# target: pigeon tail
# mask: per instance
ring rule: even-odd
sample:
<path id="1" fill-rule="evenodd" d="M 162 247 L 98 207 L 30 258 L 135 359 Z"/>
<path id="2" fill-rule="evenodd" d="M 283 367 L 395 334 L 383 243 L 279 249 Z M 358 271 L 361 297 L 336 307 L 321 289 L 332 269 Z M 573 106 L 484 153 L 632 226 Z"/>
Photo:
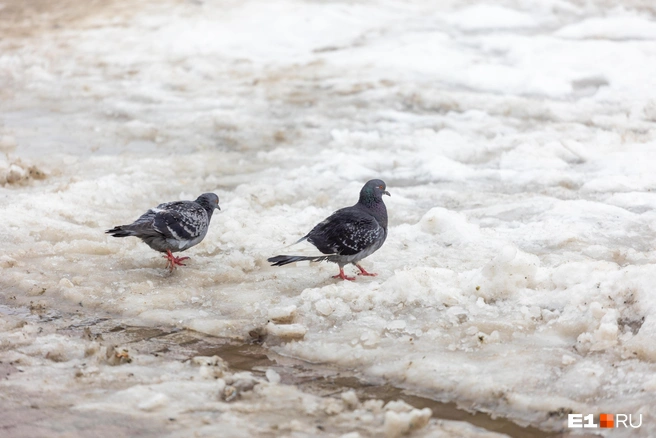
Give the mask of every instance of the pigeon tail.
<path id="1" fill-rule="evenodd" d="M 307 261 L 318 262 L 328 260 L 330 256 L 301 256 L 283 255 L 279 255 L 266 259 L 274 266 L 281 266 L 293 263 L 300 261 Z"/>
<path id="2" fill-rule="evenodd" d="M 124 229 L 123 226 L 117 226 L 105 232 L 106 234 L 110 234 L 114 237 L 126 237 L 138 235 L 132 230 Z"/>

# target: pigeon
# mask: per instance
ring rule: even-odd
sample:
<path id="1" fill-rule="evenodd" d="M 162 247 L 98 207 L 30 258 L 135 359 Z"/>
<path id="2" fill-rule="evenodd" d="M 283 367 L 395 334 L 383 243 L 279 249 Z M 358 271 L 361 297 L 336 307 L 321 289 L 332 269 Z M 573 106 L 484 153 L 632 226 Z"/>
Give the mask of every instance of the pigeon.
<path id="1" fill-rule="evenodd" d="M 214 209 L 220 209 L 218 196 L 213 193 L 204 193 L 194 201 L 178 201 L 163 203 L 154 208 L 150 209 L 132 224 L 117 226 L 105 232 L 115 237 L 123 237 L 134 236 L 141 239 L 154 250 L 161 252 L 166 252 L 167 266 L 171 272 L 178 266 L 186 266 L 182 262 L 190 257 L 174 257 L 172 253 L 186 250 L 200 243 L 206 235 Z"/>
<path id="2" fill-rule="evenodd" d="M 277 255 L 266 260 L 274 266 L 281 266 L 299 261 L 309 260 L 314 262 L 327 261 L 337 263 L 339 267 L 339 274 L 332 277 L 352 281 L 356 278 L 344 275 L 344 266 L 350 263 L 354 264 L 360 271 L 360 275 L 369 276 L 376 276 L 377 274 L 367 272 L 358 262 L 378 250 L 383 244 L 387 236 L 388 217 L 386 207 L 382 198 L 383 194 L 391 196 L 382 180 L 375 179 L 367 182 L 361 190 L 359 200 L 355 205 L 338 210 L 326 219 L 317 225 L 307 234 L 295 243 L 299 243 L 306 240 L 312 244 L 324 255 L 319 256 Z"/>

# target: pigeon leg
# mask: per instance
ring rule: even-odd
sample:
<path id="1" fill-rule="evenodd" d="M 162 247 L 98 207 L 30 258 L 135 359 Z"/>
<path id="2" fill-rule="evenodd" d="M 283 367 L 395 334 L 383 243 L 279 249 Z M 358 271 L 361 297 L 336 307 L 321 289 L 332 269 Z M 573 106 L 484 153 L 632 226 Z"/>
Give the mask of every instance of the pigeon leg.
<path id="1" fill-rule="evenodd" d="M 369 276 L 376 276 L 379 274 L 375 273 L 370 273 L 366 271 L 363 267 L 356 263 L 355 262 L 355 266 L 360 270 L 360 274 L 358 275 Z"/>
<path id="2" fill-rule="evenodd" d="M 355 277 L 349 277 L 344 274 L 343 267 L 340 266 L 340 272 L 339 274 L 332 277 L 333 278 L 340 278 L 344 280 L 353 281 L 355 280 Z"/>
<path id="3" fill-rule="evenodd" d="M 177 266 L 187 266 L 181 262 L 190 258 L 188 257 L 174 257 L 170 250 L 167 250 L 167 255 L 163 256 L 167 259 L 167 268 L 172 272 L 176 267 Z"/>

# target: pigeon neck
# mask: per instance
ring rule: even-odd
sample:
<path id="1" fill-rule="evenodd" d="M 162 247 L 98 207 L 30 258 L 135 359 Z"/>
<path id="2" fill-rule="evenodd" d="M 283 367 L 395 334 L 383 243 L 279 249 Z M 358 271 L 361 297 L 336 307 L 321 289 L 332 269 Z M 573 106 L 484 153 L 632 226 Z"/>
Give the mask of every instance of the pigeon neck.
<path id="1" fill-rule="evenodd" d="M 379 204 L 383 204 L 384 206 L 382 199 L 377 199 L 373 196 L 361 195 L 358 203 L 368 208 L 374 208 Z"/>
<path id="2" fill-rule="evenodd" d="M 374 196 L 369 195 L 362 193 L 358 203 L 363 207 L 371 212 L 371 213 L 378 221 L 385 229 L 387 226 L 387 210 L 382 198 L 378 198 Z"/>
<path id="3" fill-rule="evenodd" d="M 211 219 L 214 210 L 214 206 L 210 205 L 210 202 L 206 199 L 201 197 L 196 200 L 196 202 L 204 208 L 208 215 L 208 219 Z"/>

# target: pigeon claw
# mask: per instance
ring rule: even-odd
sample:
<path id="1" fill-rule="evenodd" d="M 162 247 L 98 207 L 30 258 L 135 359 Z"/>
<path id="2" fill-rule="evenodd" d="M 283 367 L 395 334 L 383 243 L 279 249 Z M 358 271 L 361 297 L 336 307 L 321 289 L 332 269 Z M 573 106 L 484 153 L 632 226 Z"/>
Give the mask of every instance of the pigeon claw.
<path id="1" fill-rule="evenodd" d="M 376 276 L 379 274 L 375 273 L 370 273 L 366 271 L 363 267 L 358 264 L 355 264 L 356 267 L 360 270 L 360 274 L 357 275 L 368 276 Z"/>
<path id="2" fill-rule="evenodd" d="M 163 257 L 167 259 L 167 265 L 166 267 L 172 272 L 176 267 L 177 266 L 187 266 L 181 262 L 190 258 L 188 257 L 174 257 L 170 250 L 167 250 L 167 254 L 163 256 Z"/>
<path id="3" fill-rule="evenodd" d="M 340 267 L 340 272 L 339 274 L 332 277 L 333 278 L 341 278 L 342 280 L 355 281 L 355 277 L 349 277 L 344 274 L 343 268 Z"/>

